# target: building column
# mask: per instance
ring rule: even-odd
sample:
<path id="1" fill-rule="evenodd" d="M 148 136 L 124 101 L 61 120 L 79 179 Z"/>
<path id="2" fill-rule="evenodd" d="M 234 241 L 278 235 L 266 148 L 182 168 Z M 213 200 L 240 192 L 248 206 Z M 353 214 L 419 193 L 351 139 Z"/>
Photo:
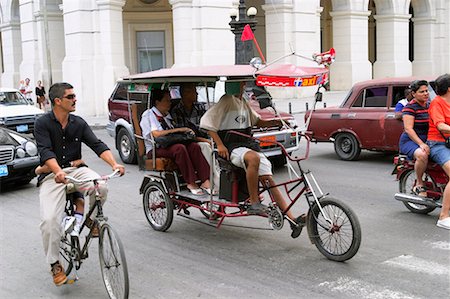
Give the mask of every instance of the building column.
<path id="1" fill-rule="evenodd" d="M 443 0 L 439 0 L 435 2 L 436 12 L 436 22 L 434 26 L 435 38 L 434 42 L 435 46 L 433 54 L 433 58 L 435 69 L 436 74 L 442 74 L 450 72 L 450 39 L 449 35 L 450 29 L 450 5 L 449 1 Z"/>
<path id="2" fill-rule="evenodd" d="M 98 74 L 101 78 L 98 83 L 102 88 L 95 90 L 96 94 L 96 99 L 100 99 L 96 103 L 96 115 L 105 115 L 108 113 L 107 100 L 111 93 L 112 89 L 118 78 L 122 77 L 129 74 L 128 68 L 125 66 L 124 43 L 123 33 L 122 10 L 126 0 L 97 0 L 98 14 L 99 36 L 96 51 L 96 56 L 99 63 L 99 70 Z"/>
<path id="3" fill-rule="evenodd" d="M 333 24 L 333 46 L 336 51 L 336 61 L 331 65 L 330 72 L 330 87 L 334 90 L 347 90 L 351 88 L 353 84 L 359 81 L 368 80 L 372 78 L 372 66 L 368 58 L 368 23 L 369 11 L 335 11 L 330 13 Z"/>
<path id="4" fill-rule="evenodd" d="M 212 1 L 192 0 L 192 27 L 193 51 L 191 61 L 191 65 L 197 66 L 201 65 L 234 64 L 235 59 L 234 52 L 234 36 L 229 26 L 230 18 L 230 11 L 233 7 L 233 0 Z"/>
<path id="5" fill-rule="evenodd" d="M 73 85 L 76 91 L 78 103 L 77 108 L 77 114 L 84 116 L 98 116 L 107 114 L 107 100 L 117 79 L 122 76 L 128 74 L 124 61 L 122 10 L 125 0 L 98 0 L 94 3 L 89 0 L 64 0 L 62 4 L 64 20 L 66 55 L 63 61 L 63 80 Z"/>
<path id="6" fill-rule="evenodd" d="M 413 18 L 414 26 L 414 60 L 412 63 L 412 74 L 418 76 L 433 76 L 436 72 L 436 68 L 433 62 L 434 45 L 435 41 L 434 34 L 434 28 L 435 18 L 424 17 L 426 18 Z"/>
<path id="7" fill-rule="evenodd" d="M 18 88 L 19 84 L 20 76 L 20 64 L 22 60 L 22 51 L 21 38 L 20 25 L 18 21 L 13 21 L 1 24 L 0 28 L 2 36 L 2 44 L 3 72 L 1 75 L 1 84 L 3 87 Z"/>
<path id="8" fill-rule="evenodd" d="M 38 37 L 36 33 L 36 24 L 34 16 L 33 2 L 29 0 L 21 0 L 19 4 L 20 16 L 20 22 L 22 49 L 22 60 L 20 64 L 20 73 L 21 79 L 30 78 L 30 86 L 34 87 L 37 79 L 38 73 L 42 64 L 41 58 L 38 52 Z"/>
<path id="9" fill-rule="evenodd" d="M 304 44 L 302 43 L 309 43 L 305 40 L 301 41 L 296 41 L 293 33 L 294 23 L 294 16 L 292 1 L 277 3 L 274 0 L 275 3 L 263 5 L 262 7 L 265 12 L 266 34 L 266 59 L 268 62 L 273 61 L 294 51 L 300 51 L 300 49 L 296 49 L 295 46 Z M 294 63 L 296 59 L 292 56 L 283 61 L 286 63 Z M 300 31 L 296 32 L 300 35 Z"/>
<path id="10" fill-rule="evenodd" d="M 46 8 L 42 7 L 35 13 L 37 38 L 38 42 L 38 52 L 40 64 L 36 79 L 42 81 L 47 91 L 51 84 L 62 80 L 62 62 L 65 56 L 64 33 L 64 29 L 62 13 L 58 5 L 48 5 Z"/>
<path id="11" fill-rule="evenodd" d="M 192 55 L 193 47 L 194 40 L 192 34 L 192 17 L 193 11 L 192 4 L 192 0 L 169 0 L 170 5 L 172 5 L 173 25 L 174 53 L 174 67 L 191 66 Z"/>
<path id="12" fill-rule="evenodd" d="M 374 78 L 409 76 L 412 74 L 412 65 L 409 59 L 409 20 L 412 16 L 408 14 L 404 15 L 377 15 L 374 16 L 376 21 L 377 31 L 376 35 L 377 41 L 377 50 L 376 48 L 377 59 L 374 65 Z"/>
<path id="13" fill-rule="evenodd" d="M 63 81 L 67 82 L 74 86 L 75 92 L 77 95 L 77 109 L 76 113 L 83 116 L 91 116 L 96 115 L 96 100 L 102 100 L 106 101 L 106 99 L 97 99 L 95 90 L 99 87 L 98 81 L 98 66 L 99 64 L 98 57 L 95 57 L 95 49 L 96 41 L 95 36 L 99 34 L 98 29 L 94 23 L 93 9 L 94 9 L 92 2 L 88 0 L 80 0 L 76 1 L 68 0 L 63 0 L 62 7 L 63 11 L 65 42 L 65 56 L 62 64 L 63 76 Z"/>

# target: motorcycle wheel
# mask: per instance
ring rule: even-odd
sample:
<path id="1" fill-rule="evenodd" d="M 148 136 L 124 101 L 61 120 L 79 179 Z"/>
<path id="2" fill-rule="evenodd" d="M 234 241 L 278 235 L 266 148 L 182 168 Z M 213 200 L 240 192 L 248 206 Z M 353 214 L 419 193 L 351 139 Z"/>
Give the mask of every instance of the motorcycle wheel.
<path id="1" fill-rule="evenodd" d="M 399 189 L 400 193 L 413 194 L 412 190 L 415 185 L 417 178 L 414 169 L 411 169 L 403 174 L 399 181 Z M 430 207 L 423 205 L 407 202 L 403 202 L 407 209 L 414 213 L 423 214 L 427 214 L 435 210 L 435 207 Z M 436 189 L 436 184 L 432 178 L 425 171 L 425 177 L 424 182 L 430 182 L 434 189 Z"/>

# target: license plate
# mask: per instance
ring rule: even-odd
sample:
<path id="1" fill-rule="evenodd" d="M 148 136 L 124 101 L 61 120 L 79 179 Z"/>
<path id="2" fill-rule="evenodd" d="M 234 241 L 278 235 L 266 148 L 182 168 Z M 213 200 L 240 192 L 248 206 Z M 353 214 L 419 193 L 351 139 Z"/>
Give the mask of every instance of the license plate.
<path id="1" fill-rule="evenodd" d="M 20 125 L 16 126 L 16 131 L 20 133 L 23 132 L 27 132 L 28 130 L 28 125 L 26 124 L 22 125 Z"/>
<path id="2" fill-rule="evenodd" d="M 274 135 L 270 136 L 266 136 L 259 138 L 260 142 L 260 146 L 263 147 L 272 146 L 277 144 L 273 143 L 276 141 L 276 136 L 272 136 Z"/>
<path id="3" fill-rule="evenodd" d="M 8 174 L 8 169 L 7 165 L 0 165 L 0 177 L 7 176 Z"/>

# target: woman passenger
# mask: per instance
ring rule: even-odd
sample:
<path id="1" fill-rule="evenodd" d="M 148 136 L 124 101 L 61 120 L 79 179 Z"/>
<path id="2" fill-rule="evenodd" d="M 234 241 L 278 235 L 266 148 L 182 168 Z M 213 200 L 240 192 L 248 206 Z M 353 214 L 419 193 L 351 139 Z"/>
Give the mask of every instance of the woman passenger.
<path id="1" fill-rule="evenodd" d="M 431 158 L 441 166 L 449 178 L 450 176 L 450 148 L 447 148 L 445 144 L 445 139 L 450 137 L 450 74 L 445 74 L 438 77 L 435 82 L 437 95 L 431 103 L 429 110 L 430 119 L 429 124 L 428 140 L 427 142 L 430 148 L 431 154 Z M 450 207 L 450 180 L 444 189 L 442 206 L 439 218 L 436 226 L 450 230 L 450 219 L 449 215 Z"/>
<path id="2" fill-rule="evenodd" d="M 416 184 L 413 189 L 413 193 L 422 197 L 426 197 L 427 195 L 423 180 L 423 175 L 426 169 L 430 152 L 430 148 L 426 143 L 428 130 L 429 114 L 428 116 L 429 99 L 428 82 L 424 80 L 417 80 L 412 82 L 410 86 L 413 98 L 402 110 L 404 129 L 404 131 L 400 137 L 399 148 L 401 153 L 406 154 L 410 160 L 415 160 L 415 170 L 417 179 Z"/>
<path id="3" fill-rule="evenodd" d="M 210 171 L 209 165 L 202 153 L 199 145 L 195 141 L 188 144 L 175 144 L 165 148 L 156 148 L 156 157 L 163 157 L 173 159 L 177 165 L 191 193 L 195 195 L 202 195 L 204 190 L 209 193 L 211 187 L 209 179 Z M 152 90 L 152 96 L 154 103 L 154 107 L 145 111 L 142 115 L 140 124 L 145 142 L 147 156 L 152 159 L 152 151 L 153 147 L 152 143 L 148 141 L 151 137 L 155 138 L 173 133 L 182 132 L 194 132 L 189 128 L 184 127 L 180 128 L 175 128 L 172 124 L 172 118 L 169 112 L 171 105 L 170 94 L 168 90 Z M 202 182 L 200 187 L 196 182 L 198 179 Z"/>

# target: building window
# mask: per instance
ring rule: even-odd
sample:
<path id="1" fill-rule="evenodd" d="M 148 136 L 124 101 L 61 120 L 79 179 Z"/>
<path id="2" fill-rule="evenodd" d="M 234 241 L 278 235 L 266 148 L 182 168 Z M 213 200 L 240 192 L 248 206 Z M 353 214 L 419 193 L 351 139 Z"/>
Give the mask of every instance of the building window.
<path id="1" fill-rule="evenodd" d="M 137 51 L 137 59 L 138 71 L 139 73 L 157 70 L 166 67 L 165 50 L 165 35 L 164 31 L 142 31 L 136 33 Z"/>

